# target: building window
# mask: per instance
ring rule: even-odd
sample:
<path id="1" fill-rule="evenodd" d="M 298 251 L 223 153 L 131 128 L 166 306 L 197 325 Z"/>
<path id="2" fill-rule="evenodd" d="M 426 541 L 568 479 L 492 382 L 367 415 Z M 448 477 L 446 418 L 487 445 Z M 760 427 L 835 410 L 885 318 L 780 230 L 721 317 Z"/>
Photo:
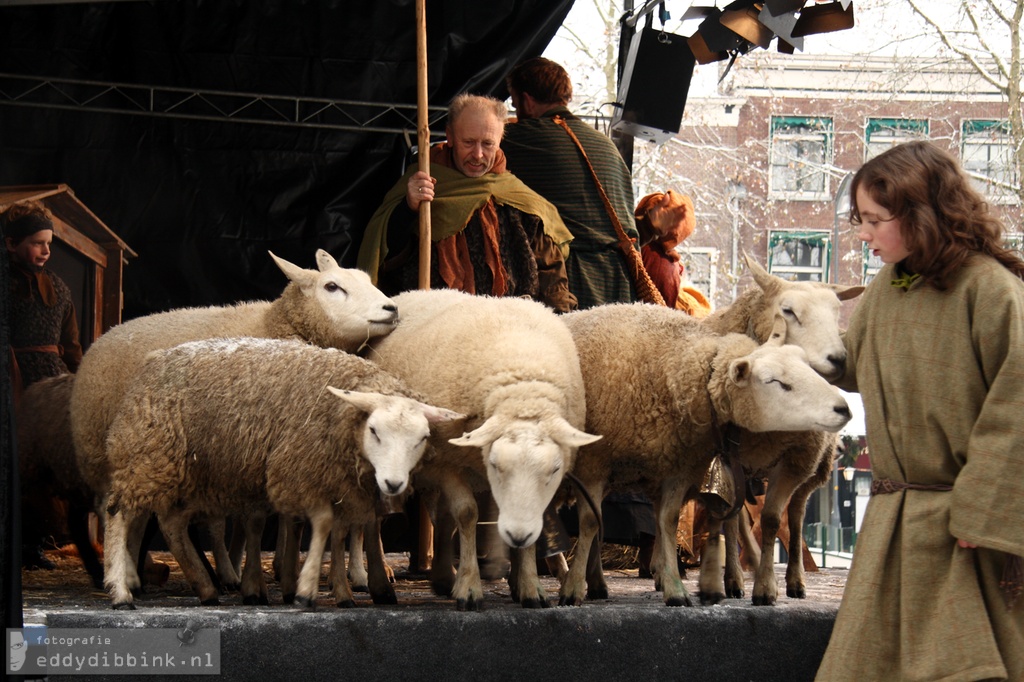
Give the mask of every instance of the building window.
<path id="1" fill-rule="evenodd" d="M 869 118 L 865 130 L 865 162 L 896 145 L 915 140 L 927 139 L 929 134 L 929 122 L 924 120 L 881 118 Z"/>
<path id="2" fill-rule="evenodd" d="M 1024 258 L 1024 234 L 1018 233 L 1009 233 L 1004 235 L 1004 246 L 1017 252 L 1018 256 Z"/>
<path id="3" fill-rule="evenodd" d="M 862 247 L 862 254 L 863 270 L 862 277 L 864 286 L 869 284 L 877 274 L 884 264 L 879 257 L 872 254 L 866 243 Z"/>
<path id="4" fill-rule="evenodd" d="M 685 276 L 691 285 L 702 293 L 709 302 L 713 302 L 717 281 L 717 270 L 715 266 L 718 256 L 718 249 L 711 247 L 688 247 L 681 245 L 676 247 L 676 251 L 680 254 L 680 261 L 685 269 Z"/>
<path id="5" fill-rule="evenodd" d="M 769 193 L 774 198 L 797 200 L 831 200 L 827 169 L 831 166 L 833 153 L 833 123 L 831 118 L 813 117 L 772 117 L 770 133 L 770 164 Z"/>
<path id="6" fill-rule="evenodd" d="M 1016 201 L 1016 194 L 1013 189 L 1017 182 L 1013 163 L 1008 120 L 965 120 L 962 124 L 962 142 L 961 151 L 962 165 L 969 175 L 975 188 L 985 196 L 999 203 L 1011 203 Z"/>
<path id="7" fill-rule="evenodd" d="M 769 238 L 768 269 L 772 274 L 791 281 L 807 281 L 828 282 L 831 245 L 831 233 L 827 231 L 780 231 L 770 231 Z"/>

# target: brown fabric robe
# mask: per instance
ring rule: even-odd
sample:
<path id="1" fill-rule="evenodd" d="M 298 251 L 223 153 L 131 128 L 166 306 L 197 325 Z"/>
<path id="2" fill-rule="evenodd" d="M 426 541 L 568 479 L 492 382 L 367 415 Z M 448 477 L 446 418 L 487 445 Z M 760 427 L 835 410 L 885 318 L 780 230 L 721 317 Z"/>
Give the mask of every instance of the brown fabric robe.
<path id="1" fill-rule="evenodd" d="M 843 388 L 860 391 L 863 397 L 873 477 L 909 483 L 953 485 L 950 492 L 907 490 L 872 497 L 859 534 L 852 566 L 829 645 L 816 679 L 822 682 L 881 680 L 1024 680 L 1024 599 L 1008 610 L 998 584 L 1008 555 L 1024 553 L 1024 283 L 990 258 L 977 256 L 957 275 L 948 291 L 940 292 L 918 280 L 907 289 L 893 286 L 894 267 L 884 267 L 859 301 L 845 338 L 849 356 Z M 978 544 L 978 549 L 959 548 L 957 538 Z"/>

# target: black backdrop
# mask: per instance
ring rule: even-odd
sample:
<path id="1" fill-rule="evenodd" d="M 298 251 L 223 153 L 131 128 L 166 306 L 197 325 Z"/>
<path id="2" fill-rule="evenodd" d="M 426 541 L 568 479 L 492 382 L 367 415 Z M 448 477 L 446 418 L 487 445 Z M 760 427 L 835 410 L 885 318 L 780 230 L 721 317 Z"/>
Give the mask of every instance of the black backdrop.
<path id="1" fill-rule="evenodd" d="M 344 265 L 352 266 L 365 223 L 399 174 L 408 151 L 403 134 L 174 118 L 79 109 L 44 108 L 31 103 L 35 95 L 15 101 L 0 98 L 0 185 L 64 183 L 140 255 L 126 266 L 124 319 L 172 308 L 277 297 L 286 282 L 267 255 L 267 250 L 304 267 L 314 267 L 314 249 L 327 249 Z M 0 73 L 146 86 L 381 103 L 416 104 L 415 0 L 155 0 L 145 1 L 18 5 L 0 7 Z M 517 61 L 541 53 L 572 6 L 573 0 L 427 0 L 429 105 L 442 107 L 460 90 L 505 97 L 503 77 Z M 410 137 L 415 144 L 415 113 Z M 432 129 L 443 132 L 442 119 Z"/>
<path id="2" fill-rule="evenodd" d="M 139 254 L 124 270 L 124 319 L 172 308 L 277 297 L 286 282 L 266 250 L 304 267 L 314 267 L 314 249 L 325 248 L 344 265 L 352 266 L 365 223 L 399 174 L 408 155 L 404 134 L 193 119 L 125 113 L 124 88 L 102 95 L 103 87 L 82 87 L 63 80 L 234 93 L 253 93 L 276 97 L 416 105 L 416 16 L 414 0 L 144 0 L 39 4 L 26 0 L 26 4 L 0 6 L 0 186 L 63 183 Z M 505 97 L 503 77 L 516 62 L 541 53 L 572 6 L 573 0 L 427 0 L 429 105 L 442 107 L 461 90 Z M 5 627 L 21 626 L 18 490 L 11 393 L 4 361 L 0 397 L 0 613 Z M 7 286 L 0 288 L 0 349 L 8 339 Z M 209 99 L 229 113 L 237 102 L 227 95 Z M 209 110 L 190 101 L 176 108 L 179 113 Z M 382 116 L 377 128 L 395 127 L 394 119 Z M 7 278 L 7 259 L 0 259 L 0 282 Z M 309 120 L 338 121 L 336 111 Z M 410 137 L 416 142 L 414 109 Z M 443 119 L 431 127 L 443 132 Z"/>

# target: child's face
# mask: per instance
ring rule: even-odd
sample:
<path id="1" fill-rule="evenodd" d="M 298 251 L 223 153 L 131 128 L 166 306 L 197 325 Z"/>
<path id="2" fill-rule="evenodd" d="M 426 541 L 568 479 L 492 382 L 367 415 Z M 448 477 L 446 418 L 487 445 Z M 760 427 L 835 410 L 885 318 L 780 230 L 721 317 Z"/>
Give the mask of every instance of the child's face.
<path id="1" fill-rule="evenodd" d="M 898 263 L 905 259 L 910 253 L 904 243 L 899 220 L 892 217 L 891 212 L 881 206 L 872 199 L 862 187 L 858 187 L 855 199 L 861 222 L 858 228 L 858 237 L 867 244 L 872 253 L 886 263 Z"/>
<path id="2" fill-rule="evenodd" d="M 24 238 L 16 246 L 10 238 L 5 239 L 7 249 L 19 261 L 24 264 L 43 268 L 50 256 L 50 247 L 53 234 L 52 230 L 41 230 Z"/>

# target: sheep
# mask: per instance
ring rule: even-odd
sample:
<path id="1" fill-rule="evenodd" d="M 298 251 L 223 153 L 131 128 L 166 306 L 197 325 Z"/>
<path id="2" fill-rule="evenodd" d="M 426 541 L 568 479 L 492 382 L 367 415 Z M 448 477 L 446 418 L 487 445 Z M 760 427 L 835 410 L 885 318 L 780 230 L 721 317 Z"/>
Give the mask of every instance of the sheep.
<path id="1" fill-rule="evenodd" d="M 263 513 L 271 508 L 285 515 L 308 518 L 313 530 L 308 556 L 300 574 L 295 601 L 308 608 L 314 608 L 326 540 L 337 518 L 344 525 L 373 522 L 378 495 L 395 496 L 406 492 L 412 472 L 425 452 L 431 425 L 465 418 L 462 414 L 425 404 L 415 392 L 371 362 L 337 349 L 323 349 L 296 341 L 242 338 L 191 342 L 149 354 L 112 423 L 107 443 L 112 470 L 106 582 L 114 607 L 131 607 L 130 556 L 124 532 L 133 517 L 154 511 L 174 555 L 203 604 L 216 604 L 218 594 L 190 544 L 182 542 L 190 517 L 199 514 L 214 516 L 237 514 L 247 517 L 247 544 L 242 589 L 246 604 L 267 601 L 259 558 Z M 354 605 L 348 581 L 335 581 L 332 592 L 339 606 Z M 385 577 L 376 586 L 391 592 L 373 600 L 394 603 L 393 590 Z"/>
<path id="2" fill-rule="evenodd" d="M 549 605 L 537 572 L 534 544 L 542 532 L 542 515 L 573 464 L 577 449 L 600 438 L 582 431 L 586 413 L 586 403 L 576 350 L 568 330 L 553 311 L 531 300 L 470 295 L 454 290 L 420 290 L 401 293 L 393 298 L 403 311 L 403 321 L 393 333 L 372 342 L 367 356 L 432 401 L 469 415 L 462 436 L 440 429 L 432 436 L 438 454 L 416 475 L 417 489 L 432 488 L 441 490 L 442 505 L 451 515 L 438 512 L 436 538 L 440 541 L 452 521 L 459 526 L 460 562 L 453 580 L 451 555 L 438 550 L 431 569 L 431 583 L 436 594 L 453 596 L 458 611 L 482 609 L 483 592 L 476 550 L 477 505 L 473 492 L 490 490 L 498 509 L 497 530 L 504 543 L 516 551 L 517 575 L 511 582 L 512 593 L 527 609 Z"/>
<path id="3" fill-rule="evenodd" d="M 787 507 L 790 532 L 789 557 L 786 574 L 787 596 L 802 599 L 805 595 L 802 555 L 802 527 L 807 499 L 813 490 L 823 484 L 822 467 L 830 468 L 838 436 L 817 431 L 803 433 L 743 435 L 740 456 L 746 476 L 768 478 L 768 491 L 761 514 L 762 532 L 761 552 L 752 549 L 751 554 L 756 566 L 752 600 L 755 605 L 775 604 L 777 591 L 773 566 L 773 549 L 783 509 Z M 741 332 L 760 342 L 767 341 L 772 330 L 772 320 L 781 313 L 786 322 L 783 342 L 800 346 L 807 352 L 811 366 L 826 378 L 831 379 L 843 374 L 846 355 L 838 323 L 840 302 L 854 298 L 864 291 L 864 286 L 847 286 L 810 282 L 790 282 L 770 274 L 751 258 L 744 256 L 757 286 L 746 289 L 733 304 L 717 311 L 703 320 L 702 324 L 716 333 Z M 736 551 L 739 518 L 734 517 L 725 523 L 726 557 L 724 592 L 716 570 L 715 556 L 701 561 L 700 596 L 703 603 L 716 603 L 726 596 L 743 597 L 743 577 Z M 712 518 L 708 537 L 717 538 L 718 523 Z M 707 547 L 713 553 L 718 551 L 716 541 Z"/>
<path id="4" fill-rule="evenodd" d="M 78 554 L 95 587 L 103 588 L 102 566 L 88 533 L 88 515 L 95 505 L 92 491 L 82 478 L 75 456 L 70 427 L 70 400 L 75 374 L 66 373 L 37 381 L 26 388 L 20 402 L 16 421 L 20 470 L 23 491 L 32 491 L 33 495 L 54 496 L 66 500 L 68 505 L 67 521 L 69 533 L 78 550 Z"/>
<path id="5" fill-rule="evenodd" d="M 852 416 L 840 392 L 812 369 L 802 348 L 781 344 L 779 338 L 760 346 L 744 334 L 714 334 L 699 322 L 678 311 L 641 304 L 612 304 L 561 316 L 571 332 L 578 350 L 587 396 L 586 430 L 603 435 L 603 439 L 580 450 L 574 472 L 593 500 L 601 500 L 608 488 L 642 487 L 654 500 L 658 531 L 654 559 L 666 605 L 674 606 L 692 604 L 679 575 L 673 541 L 683 499 L 695 492 L 715 452 L 718 429 L 730 423 L 754 432 L 819 429 L 837 432 Z M 579 535 L 576 554 L 559 592 L 561 605 L 580 605 L 583 601 L 588 558 L 598 530 L 597 510 L 579 504 Z M 607 587 L 599 570 L 589 586 L 591 598 L 607 596 Z M 785 322 L 779 315 L 774 333 L 781 337 Z"/>
<path id="6" fill-rule="evenodd" d="M 340 268 L 334 258 L 322 249 L 316 252 L 317 271 L 302 269 L 270 253 L 272 258 L 290 282 L 274 302 L 248 302 L 232 306 L 178 309 L 137 318 L 111 328 L 89 347 L 80 365 L 71 398 L 71 429 L 82 477 L 101 500 L 109 488 L 110 469 L 105 450 L 106 436 L 118 407 L 148 352 L 186 342 L 218 337 L 244 336 L 303 340 L 314 345 L 355 352 L 370 338 L 389 333 L 399 321 L 398 310 L 392 301 L 371 284 L 368 276 L 360 270 Z M 214 548 L 218 573 L 224 585 L 236 585 L 239 580 L 220 538 L 215 538 Z M 138 527 L 132 531 L 134 545 L 141 543 Z"/>
<path id="7" fill-rule="evenodd" d="M 712 313 L 701 321 L 705 327 L 718 334 L 743 333 L 763 343 L 768 339 L 775 323 L 776 315 L 782 314 L 786 322 L 785 343 L 801 346 L 807 352 L 809 364 L 825 378 L 832 379 L 842 375 L 845 367 L 846 352 L 838 326 L 840 302 L 854 298 L 864 291 L 864 286 L 848 286 L 806 281 L 788 281 L 770 274 L 754 260 L 743 255 L 757 286 L 746 288 L 733 303 Z"/>
<path id="8" fill-rule="evenodd" d="M 773 565 L 774 545 L 779 529 L 782 509 L 787 509 L 789 537 L 786 577 L 787 595 L 792 598 L 806 597 L 803 558 L 803 523 L 807 500 L 812 492 L 826 483 L 831 475 L 838 434 L 819 431 L 800 432 L 742 433 L 738 456 L 747 478 L 768 478 L 767 492 L 761 514 L 761 548 L 751 543 L 748 548 L 750 559 L 756 569 L 751 601 L 755 605 L 773 605 L 777 599 L 777 587 Z M 709 541 L 702 553 L 699 583 L 699 595 L 702 603 L 717 603 L 726 597 L 741 598 L 743 594 L 743 575 L 738 553 L 739 524 L 748 522 L 748 517 L 742 513 L 733 516 L 723 522 L 709 515 L 706 527 L 710 538 L 717 538 L 720 527 L 724 527 L 726 553 L 723 589 L 719 543 Z"/>

